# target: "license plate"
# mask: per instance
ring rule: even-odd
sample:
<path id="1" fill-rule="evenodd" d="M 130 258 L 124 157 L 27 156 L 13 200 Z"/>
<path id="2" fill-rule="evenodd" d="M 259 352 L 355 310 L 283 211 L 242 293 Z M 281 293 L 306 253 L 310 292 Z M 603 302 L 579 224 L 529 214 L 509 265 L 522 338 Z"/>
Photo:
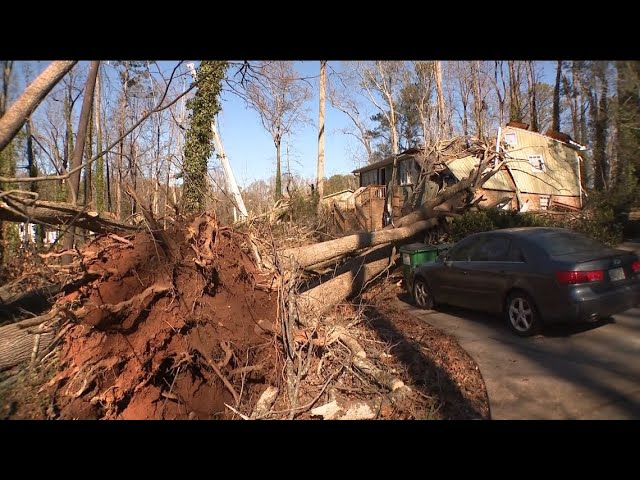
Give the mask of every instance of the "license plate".
<path id="1" fill-rule="evenodd" d="M 625 279 L 625 275 L 624 270 L 623 268 L 617 268 L 609 270 L 609 277 L 611 281 L 616 281 L 623 280 Z"/>
<path id="2" fill-rule="evenodd" d="M 405 254 L 402 255 L 403 263 L 405 265 L 410 265 L 410 255 L 405 253 Z"/>

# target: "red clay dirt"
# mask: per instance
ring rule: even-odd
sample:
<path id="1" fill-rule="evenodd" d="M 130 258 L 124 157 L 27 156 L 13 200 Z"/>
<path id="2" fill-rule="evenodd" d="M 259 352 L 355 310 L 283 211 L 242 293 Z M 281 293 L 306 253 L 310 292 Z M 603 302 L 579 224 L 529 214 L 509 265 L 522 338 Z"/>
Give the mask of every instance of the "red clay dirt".
<path id="1" fill-rule="evenodd" d="M 259 320 L 275 321 L 277 294 L 254 289 L 256 272 L 253 262 L 240 248 L 241 236 L 231 230 L 213 228 L 213 241 L 204 263 L 200 252 L 211 232 L 210 223 L 204 223 L 188 240 L 179 232 L 169 232 L 181 251 L 178 260 L 170 260 L 150 233 L 140 233 L 128 245 L 105 237 L 99 238 L 87 247 L 83 254 L 95 257 L 87 265 L 87 269 L 105 275 L 83 288 L 79 299 L 83 306 L 75 311 L 80 321 L 68 332 L 60 357 L 61 371 L 48 385 L 55 390 L 55 409 L 60 419 L 210 419 L 227 417 L 230 413 L 224 404 L 235 406 L 234 396 L 220 377 L 226 378 L 240 399 L 240 405 L 253 404 L 267 382 L 279 383 L 274 376 L 275 349 L 272 335 L 264 332 L 256 325 Z M 159 288 L 145 296 L 139 295 L 153 285 Z M 210 366 L 216 364 L 219 374 Z M 105 304 L 118 307 L 105 309 Z"/>

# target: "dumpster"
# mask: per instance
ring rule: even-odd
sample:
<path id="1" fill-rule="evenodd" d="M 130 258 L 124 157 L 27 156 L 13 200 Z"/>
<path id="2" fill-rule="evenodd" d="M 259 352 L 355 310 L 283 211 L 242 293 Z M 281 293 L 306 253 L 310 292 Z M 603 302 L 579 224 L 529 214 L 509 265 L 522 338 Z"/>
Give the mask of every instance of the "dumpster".
<path id="1" fill-rule="evenodd" d="M 439 254 L 448 250 L 453 244 L 445 244 L 430 246 L 423 243 L 415 243 L 403 246 L 399 250 L 402 259 L 404 280 L 408 291 L 411 292 L 413 274 L 417 266 L 427 262 L 432 262 L 436 260 Z"/>

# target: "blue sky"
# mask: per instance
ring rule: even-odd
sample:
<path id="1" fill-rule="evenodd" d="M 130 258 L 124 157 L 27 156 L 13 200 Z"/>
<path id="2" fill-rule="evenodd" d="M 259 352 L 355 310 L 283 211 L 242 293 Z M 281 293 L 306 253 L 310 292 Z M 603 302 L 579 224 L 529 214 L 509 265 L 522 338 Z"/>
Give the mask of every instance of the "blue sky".
<path id="1" fill-rule="evenodd" d="M 220 133 L 225 151 L 239 184 L 245 186 L 256 179 L 267 178 L 275 173 L 276 151 L 271 137 L 262 126 L 257 113 L 247 108 L 243 100 L 226 91 L 222 97 L 222 111 L 219 115 Z M 312 97 L 307 104 L 310 122 L 289 138 L 285 138 L 282 144 L 282 164 L 283 172 L 287 171 L 287 148 L 288 146 L 292 173 L 315 179 L 317 164 L 317 121 L 319 104 L 318 91 L 319 62 L 315 61 L 296 62 L 295 67 L 301 77 L 315 77 L 310 80 L 312 87 Z M 347 126 L 349 121 L 345 115 L 333 108 L 327 99 L 325 109 L 325 177 L 338 173 L 348 173 L 356 167 L 354 157 L 349 153 L 355 148 L 354 141 L 339 130 Z"/>

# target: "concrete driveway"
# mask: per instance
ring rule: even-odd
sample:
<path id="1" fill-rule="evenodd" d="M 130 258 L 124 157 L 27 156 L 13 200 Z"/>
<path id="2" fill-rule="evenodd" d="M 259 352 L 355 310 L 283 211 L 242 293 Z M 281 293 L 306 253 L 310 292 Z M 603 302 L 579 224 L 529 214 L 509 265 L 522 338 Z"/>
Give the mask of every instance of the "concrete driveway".
<path id="1" fill-rule="evenodd" d="M 397 299 L 397 306 L 456 338 L 460 344 L 476 361 L 485 380 L 493 419 L 640 419 L 640 309 L 632 309 L 603 323 L 580 325 L 556 325 L 544 329 L 542 334 L 529 338 L 520 338 L 511 333 L 502 319 L 456 308 L 440 307 L 438 311 L 424 311 Z"/>

